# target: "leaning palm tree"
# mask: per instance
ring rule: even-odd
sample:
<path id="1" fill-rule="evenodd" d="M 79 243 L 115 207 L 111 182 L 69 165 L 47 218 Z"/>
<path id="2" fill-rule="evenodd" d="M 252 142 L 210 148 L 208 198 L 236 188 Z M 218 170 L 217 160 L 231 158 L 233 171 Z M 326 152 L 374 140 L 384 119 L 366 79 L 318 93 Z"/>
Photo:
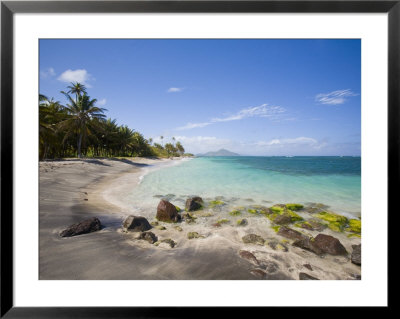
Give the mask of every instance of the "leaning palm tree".
<path id="1" fill-rule="evenodd" d="M 95 125 L 96 121 L 93 119 L 104 119 L 105 115 L 102 113 L 107 110 L 103 108 L 96 107 L 95 105 L 97 101 L 96 99 L 91 99 L 84 91 L 83 95 L 77 95 L 77 100 L 75 101 L 68 93 L 62 92 L 66 97 L 69 102 L 65 107 L 67 114 L 67 119 L 61 122 L 60 123 L 60 128 L 65 129 L 67 133 L 64 138 L 64 141 L 73 134 L 77 134 L 77 147 L 78 157 L 81 158 L 81 150 L 82 144 L 90 133 L 90 125 Z"/>

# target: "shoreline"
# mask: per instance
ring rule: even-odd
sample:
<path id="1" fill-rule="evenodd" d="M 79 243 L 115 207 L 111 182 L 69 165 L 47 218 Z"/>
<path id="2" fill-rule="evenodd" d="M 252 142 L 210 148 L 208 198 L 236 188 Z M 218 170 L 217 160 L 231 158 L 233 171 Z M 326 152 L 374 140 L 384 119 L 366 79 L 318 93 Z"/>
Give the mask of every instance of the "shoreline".
<path id="1" fill-rule="evenodd" d="M 131 160 L 108 159 L 94 160 L 53 161 L 40 163 L 40 260 L 39 275 L 41 279 L 152 279 L 156 280 L 171 279 L 226 279 L 230 280 L 259 279 L 256 266 L 239 255 L 239 251 L 244 250 L 250 252 L 262 263 L 269 264 L 278 269 L 269 274 L 266 279 L 298 279 L 299 272 L 304 272 L 321 279 L 351 279 L 352 273 L 355 277 L 361 273 L 360 267 L 348 262 L 348 257 L 340 256 L 328 256 L 322 259 L 314 254 L 289 245 L 289 253 L 266 245 L 244 244 L 241 240 L 242 236 L 249 233 L 260 233 L 271 239 L 276 238 L 276 234 L 269 228 L 267 220 L 245 217 L 250 221 L 246 228 L 228 225 L 218 228 L 207 227 L 204 221 L 209 221 L 208 217 L 199 217 L 199 223 L 186 225 L 186 223 L 177 224 L 184 230 L 179 232 L 172 224 L 159 223 L 167 228 L 163 231 L 154 227 L 150 230 L 161 239 L 172 238 L 177 244 L 176 248 L 157 247 L 143 240 L 136 240 L 134 233 L 122 233 L 121 226 L 124 218 L 137 212 L 124 206 L 113 198 L 112 190 L 118 193 L 118 186 L 127 187 L 122 181 L 128 181 L 132 185 L 136 185 L 144 169 L 169 163 L 169 159 L 135 158 Z M 68 226 L 94 216 L 98 217 L 105 227 L 100 231 L 68 238 L 60 238 L 57 233 Z M 189 232 L 196 231 L 205 238 L 189 240 L 185 236 Z M 304 268 L 304 260 L 313 265 L 313 271 Z M 359 243 L 353 240 L 343 243 L 348 251 L 351 252 L 350 242 Z M 154 218 L 157 212 L 154 206 Z"/>

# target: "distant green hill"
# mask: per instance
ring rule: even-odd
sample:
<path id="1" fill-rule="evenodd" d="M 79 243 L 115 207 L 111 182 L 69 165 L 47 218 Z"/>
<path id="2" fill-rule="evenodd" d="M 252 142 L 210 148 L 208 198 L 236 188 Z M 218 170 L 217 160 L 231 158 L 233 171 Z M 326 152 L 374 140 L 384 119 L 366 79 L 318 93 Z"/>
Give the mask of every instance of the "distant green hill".
<path id="1" fill-rule="evenodd" d="M 220 150 L 213 152 L 208 152 L 204 154 L 199 154 L 199 156 L 239 156 L 241 155 L 227 150 L 225 149 L 220 149 Z"/>

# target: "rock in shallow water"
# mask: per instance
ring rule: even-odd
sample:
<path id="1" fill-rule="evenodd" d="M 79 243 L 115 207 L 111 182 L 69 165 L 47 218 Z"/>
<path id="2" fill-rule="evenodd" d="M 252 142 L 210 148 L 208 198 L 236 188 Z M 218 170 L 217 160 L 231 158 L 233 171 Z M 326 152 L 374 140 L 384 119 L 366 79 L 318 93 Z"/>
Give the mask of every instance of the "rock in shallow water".
<path id="1" fill-rule="evenodd" d="M 259 265 L 259 261 L 257 259 L 251 252 L 244 250 L 240 250 L 239 253 L 240 257 L 247 260 L 252 263 L 256 265 Z"/>
<path id="2" fill-rule="evenodd" d="M 280 227 L 277 234 L 284 237 L 291 239 L 296 239 L 301 240 L 307 238 L 307 236 L 299 232 L 288 227 L 283 226 L 281 227 Z"/>
<path id="3" fill-rule="evenodd" d="M 141 216 L 137 216 L 129 215 L 125 220 L 123 224 L 123 228 L 125 232 L 126 231 L 141 232 L 146 231 L 152 228 L 147 219 Z"/>
<path id="4" fill-rule="evenodd" d="M 63 230 L 60 234 L 61 237 L 70 237 L 79 235 L 89 233 L 100 230 L 102 227 L 101 223 L 99 219 L 95 217 L 89 219 L 87 219 L 79 223 L 71 225 L 67 229 Z"/>
<path id="5" fill-rule="evenodd" d="M 313 252 L 318 255 L 321 255 L 325 253 L 332 255 L 346 255 L 347 253 L 346 249 L 340 242 L 337 238 L 327 235 L 323 234 L 319 234 L 314 238 L 310 238 L 306 237 L 302 239 L 296 240 L 293 244 L 293 246 L 299 247 Z"/>
<path id="6" fill-rule="evenodd" d="M 245 243 L 251 243 L 256 244 L 263 245 L 265 241 L 261 236 L 254 234 L 249 234 L 242 237 L 242 241 Z"/>
<path id="7" fill-rule="evenodd" d="M 194 196 L 196 197 L 191 197 L 186 200 L 186 204 L 185 207 L 186 211 L 193 211 L 201 209 L 203 207 L 204 203 L 202 198 L 198 196 Z"/>
<path id="8" fill-rule="evenodd" d="M 361 265 L 361 244 L 357 245 L 352 245 L 353 250 L 351 256 L 351 262 L 357 265 Z"/>
<path id="9" fill-rule="evenodd" d="M 181 218 L 175 206 L 168 201 L 166 200 L 161 200 L 158 205 L 156 218 L 160 221 L 169 222 L 178 222 Z"/>
<path id="10" fill-rule="evenodd" d="M 152 244 L 155 243 L 158 239 L 156 235 L 154 233 L 150 232 L 142 232 L 138 238 L 138 239 L 145 240 L 150 243 Z"/>
<path id="11" fill-rule="evenodd" d="M 281 225 L 286 225 L 291 223 L 291 219 L 290 215 L 286 214 L 281 214 L 283 215 L 279 215 L 272 221 L 276 224 Z"/>

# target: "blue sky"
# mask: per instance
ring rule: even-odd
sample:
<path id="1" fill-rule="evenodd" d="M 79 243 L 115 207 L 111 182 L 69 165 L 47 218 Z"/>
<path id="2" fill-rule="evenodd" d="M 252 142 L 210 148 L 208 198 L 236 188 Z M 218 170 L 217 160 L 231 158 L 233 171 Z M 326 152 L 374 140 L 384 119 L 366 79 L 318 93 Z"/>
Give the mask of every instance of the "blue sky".
<path id="1" fill-rule="evenodd" d="M 162 135 L 164 144 L 174 137 L 181 142 L 187 151 L 196 154 L 225 148 L 243 155 L 346 155 L 359 156 L 361 152 L 361 40 L 49 40 L 40 40 L 40 93 L 66 104 L 64 96 L 60 93 L 72 81 L 79 81 L 87 86 L 89 95 L 98 100 L 98 105 L 107 109 L 106 115 L 158 142 Z"/>

